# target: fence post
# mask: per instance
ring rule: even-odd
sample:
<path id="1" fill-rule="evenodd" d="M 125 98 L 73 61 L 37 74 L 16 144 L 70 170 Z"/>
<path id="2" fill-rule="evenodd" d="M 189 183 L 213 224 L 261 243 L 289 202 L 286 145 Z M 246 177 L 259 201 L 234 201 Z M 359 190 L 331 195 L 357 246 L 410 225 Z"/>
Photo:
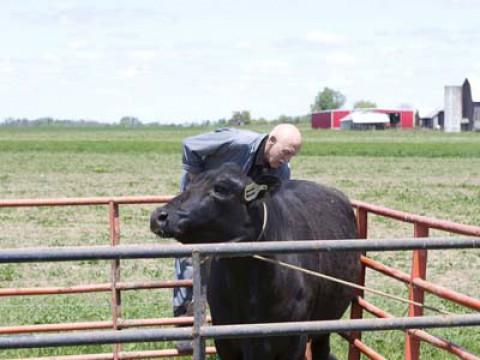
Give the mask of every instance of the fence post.
<path id="1" fill-rule="evenodd" d="M 112 260 L 111 267 L 111 282 L 112 300 L 111 304 L 112 308 L 112 316 L 113 330 L 119 330 L 119 322 L 121 318 L 121 293 L 119 289 L 117 289 L 117 284 L 120 280 L 120 260 Z M 119 204 L 113 201 L 109 201 L 109 223 L 111 246 L 117 246 L 120 242 L 120 229 L 119 208 Z M 119 354 L 122 350 L 122 344 L 113 344 L 113 360 L 119 360 Z"/>
<path id="2" fill-rule="evenodd" d="M 414 250 L 413 253 L 412 260 L 411 277 L 412 281 L 416 278 L 426 279 L 427 255 L 427 250 Z M 406 333 L 405 348 L 405 360 L 418 360 L 420 356 L 420 340 L 412 335 L 410 335 L 411 331 Z M 409 300 L 424 304 L 424 293 L 423 289 L 414 286 L 411 282 L 409 288 Z M 414 225 L 414 237 L 429 237 L 429 228 L 423 224 L 415 222 Z M 423 316 L 423 308 L 412 304 L 409 304 L 409 317 L 419 316 Z"/>
<path id="3" fill-rule="evenodd" d="M 198 251 L 194 251 L 192 254 L 193 271 L 193 303 L 194 313 L 193 336 L 193 360 L 205 360 L 205 339 L 200 336 L 200 328 L 205 325 L 206 317 L 206 278 L 205 278 L 207 266 L 202 266 L 202 257 Z"/>
<path id="4" fill-rule="evenodd" d="M 357 238 L 366 239 L 368 234 L 368 212 L 365 208 L 358 207 L 356 212 L 357 234 Z M 355 339 L 361 340 L 361 332 L 357 331 L 353 331 L 351 334 L 351 338 L 352 340 L 349 344 L 348 360 L 359 360 L 361 355 L 359 349 L 353 344 Z M 351 311 L 350 319 L 361 319 L 363 315 L 363 311 L 362 307 L 358 304 L 356 300 L 352 300 Z M 361 269 L 358 282 L 359 285 L 364 286 L 365 282 L 365 265 L 361 262 Z M 364 296 L 363 290 L 355 289 L 355 298 Z M 361 253 L 365 255 L 366 251 Z"/>

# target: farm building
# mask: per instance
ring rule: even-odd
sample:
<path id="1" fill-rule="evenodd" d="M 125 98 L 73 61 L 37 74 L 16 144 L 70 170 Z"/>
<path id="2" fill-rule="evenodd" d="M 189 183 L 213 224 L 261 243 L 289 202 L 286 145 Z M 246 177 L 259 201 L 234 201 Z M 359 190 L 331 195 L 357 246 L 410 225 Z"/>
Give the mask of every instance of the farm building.
<path id="1" fill-rule="evenodd" d="M 451 132 L 465 131 L 480 130 L 480 102 L 473 101 L 472 96 L 471 87 L 467 78 L 461 86 L 445 86 L 445 119 L 444 130 Z"/>
<path id="2" fill-rule="evenodd" d="M 379 109 L 376 108 L 372 109 L 363 109 L 355 110 L 335 109 L 322 111 L 312 114 L 311 123 L 312 128 L 336 129 L 340 129 L 343 119 L 347 120 L 349 115 L 357 113 L 384 114 L 388 115 L 388 122 L 383 124 L 382 128 L 404 128 L 402 129 L 414 128 L 415 124 L 415 111 L 410 109 Z M 363 126 L 360 126 L 360 128 L 368 127 L 368 120 L 365 120 L 365 115 L 361 116 L 355 115 L 354 118 L 361 119 Z M 371 125 L 374 126 L 378 117 L 373 115 Z"/>
<path id="3" fill-rule="evenodd" d="M 448 132 L 471 131 L 480 131 L 480 101 L 473 101 L 472 96 L 471 85 L 467 78 L 461 86 L 445 86 L 444 105 L 444 109 L 437 109 L 420 117 L 420 127 L 444 130 Z"/>
<path id="4" fill-rule="evenodd" d="M 419 124 L 421 128 L 439 129 L 443 129 L 444 127 L 444 110 L 442 109 L 436 109 L 434 110 L 424 114 L 420 114 Z"/>

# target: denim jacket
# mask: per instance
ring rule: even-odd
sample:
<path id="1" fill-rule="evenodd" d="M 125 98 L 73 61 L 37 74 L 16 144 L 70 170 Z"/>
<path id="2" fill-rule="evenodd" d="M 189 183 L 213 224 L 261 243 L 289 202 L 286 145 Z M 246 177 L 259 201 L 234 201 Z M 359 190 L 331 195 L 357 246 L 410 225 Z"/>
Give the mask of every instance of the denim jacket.
<path id="1" fill-rule="evenodd" d="M 247 174 L 252 166 L 257 151 L 260 145 L 267 134 L 261 134 L 247 130 L 241 130 L 233 128 L 222 128 L 214 131 L 186 138 L 183 143 L 183 157 L 182 159 L 184 172 L 181 179 L 180 190 L 184 191 L 188 185 L 189 181 L 187 173 L 198 174 L 201 172 L 216 168 L 226 162 L 234 162 L 242 168 L 243 173 Z M 285 164 L 276 169 L 269 169 L 267 173 L 278 177 L 283 180 L 290 179 L 290 169 L 289 164 Z"/>

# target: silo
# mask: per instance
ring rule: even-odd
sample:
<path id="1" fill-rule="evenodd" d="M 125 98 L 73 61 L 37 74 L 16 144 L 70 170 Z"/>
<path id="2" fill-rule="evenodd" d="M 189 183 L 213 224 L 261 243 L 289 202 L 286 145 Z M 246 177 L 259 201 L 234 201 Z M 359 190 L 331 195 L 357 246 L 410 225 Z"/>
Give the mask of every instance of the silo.
<path id="1" fill-rule="evenodd" d="M 447 132 L 461 132 L 462 107 L 462 86 L 445 86 L 445 107 L 444 130 Z"/>

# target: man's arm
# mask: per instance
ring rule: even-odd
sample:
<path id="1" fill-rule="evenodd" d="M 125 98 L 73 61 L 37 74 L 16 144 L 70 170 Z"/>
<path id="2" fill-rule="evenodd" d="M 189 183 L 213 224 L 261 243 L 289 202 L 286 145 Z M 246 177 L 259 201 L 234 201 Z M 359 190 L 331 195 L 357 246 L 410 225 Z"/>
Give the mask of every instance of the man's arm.
<path id="1" fill-rule="evenodd" d="M 187 174 L 189 181 L 190 182 L 192 182 L 194 179 L 198 174 L 188 173 Z"/>
<path id="2" fill-rule="evenodd" d="M 181 178 L 180 185 L 180 190 L 181 192 L 185 191 L 188 186 L 194 179 L 198 174 L 189 173 L 184 170 Z"/>
<path id="3" fill-rule="evenodd" d="M 183 156 L 182 161 L 184 170 L 188 173 L 194 175 L 199 173 L 204 170 L 207 157 L 214 155 L 218 150 L 221 147 L 232 142 L 233 136 L 233 132 L 229 129 L 220 129 L 215 131 L 187 138 L 183 143 Z"/>

